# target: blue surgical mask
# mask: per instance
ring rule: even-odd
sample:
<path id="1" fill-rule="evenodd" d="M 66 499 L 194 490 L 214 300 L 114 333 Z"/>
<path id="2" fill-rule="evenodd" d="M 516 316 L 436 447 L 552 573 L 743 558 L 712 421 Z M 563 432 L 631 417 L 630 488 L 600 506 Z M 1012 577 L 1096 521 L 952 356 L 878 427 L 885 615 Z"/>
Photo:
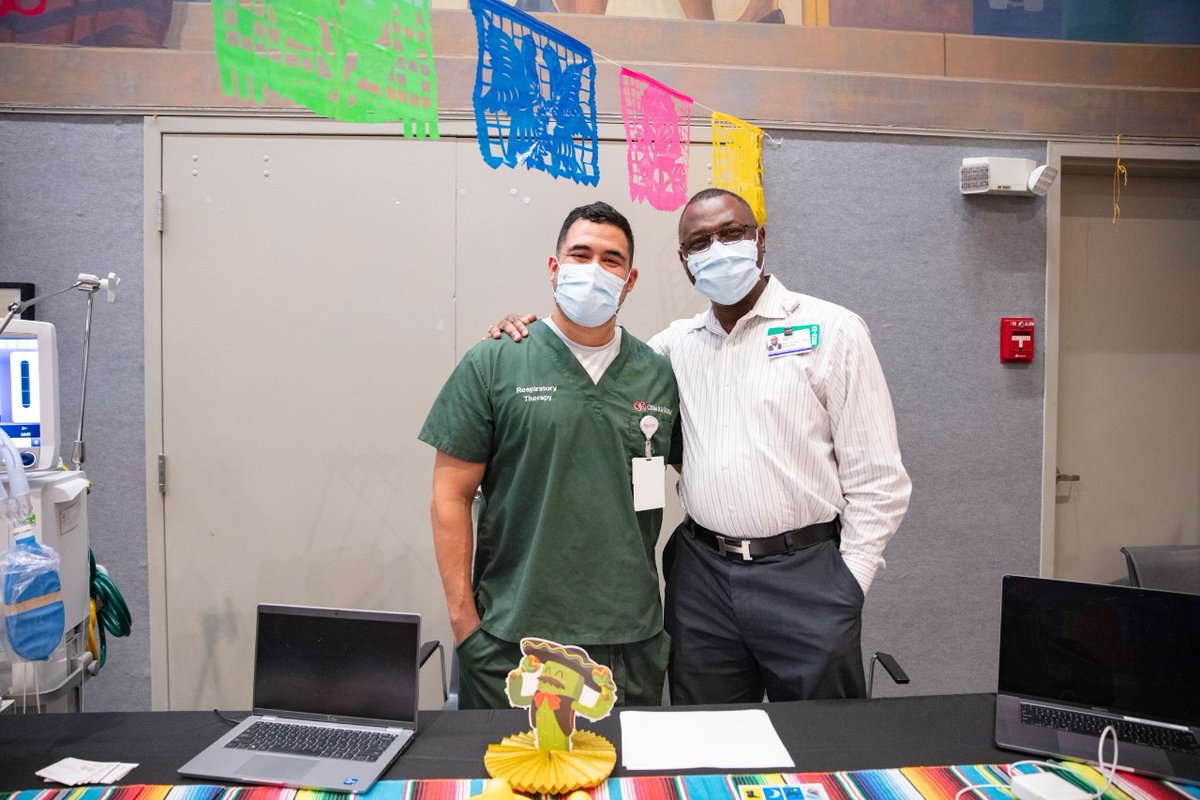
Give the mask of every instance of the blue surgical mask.
<path id="1" fill-rule="evenodd" d="M 751 290 L 760 278 L 760 272 L 757 265 L 758 253 L 757 235 L 755 239 L 742 240 L 727 244 L 719 241 L 714 241 L 709 248 L 697 254 L 687 256 L 687 268 L 695 280 L 695 288 L 708 299 L 721 305 L 731 305 L 743 299 Z"/>
<path id="2" fill-rule="evenodd" d="M 625 281 L 603 268 L 599 263 L 591 262 L 586 264 L 560 263 L 557 275 L 556 302 L 565 315 L 577 324 L 587 327 L 598 327 L 617 314 Z"/>

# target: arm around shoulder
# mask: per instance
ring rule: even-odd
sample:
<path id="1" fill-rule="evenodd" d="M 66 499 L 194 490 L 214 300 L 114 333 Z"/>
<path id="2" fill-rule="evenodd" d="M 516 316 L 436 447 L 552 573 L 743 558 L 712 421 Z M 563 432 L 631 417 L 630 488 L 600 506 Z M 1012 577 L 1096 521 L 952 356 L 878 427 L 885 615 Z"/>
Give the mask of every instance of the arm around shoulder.
<path id="1" fill-rule="evenodd" d="M 645 342 L 655 353 L 666 358 L 670 358 L 672 344 L 679 335 L 683 329 L 682 326 L 688 321 L 684 320 L 676 320 Z"/>

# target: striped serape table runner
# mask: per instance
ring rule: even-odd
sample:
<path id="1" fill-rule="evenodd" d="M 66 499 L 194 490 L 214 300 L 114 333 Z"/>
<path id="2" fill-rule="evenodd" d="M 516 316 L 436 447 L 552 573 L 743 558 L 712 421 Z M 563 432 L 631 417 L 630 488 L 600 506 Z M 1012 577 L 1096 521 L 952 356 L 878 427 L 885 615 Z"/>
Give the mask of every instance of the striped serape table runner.
<path id="1" fill-rule="evenodd" d="M 979 784 L 994 788 L 978 788 L 963 796 L 972 800 L 1008 800 L 1006 768 L 1002 765 L 962 765 L 943 767 L 916 767 L 824 773 L 778 773 L 747 775 L 652 776 L 613 778 L 588 791 L 593 800 L 814 800 L 954 800 L 956 793 L 965 786 Z M 130 785 L 110 787 L 47 788 L 0 794 L 0 800 L 345 800 L 349 795 L 271 787 L 223 787 L 203 785 Z M 380 782 L 361 800 L 465 800 L 482 792 L 484 780 L 401 780 Z M 1121 773 L 1105 793 L 1104 800 L 1200 800 L 1200 788 Z M 1093 768 L 1082 764 L 1061 763 L 1059 773 L 1087 791 L 1094 792 L 1104 784 L 1103 777 Z M 1019 771 L 1036 771 L 1038 767 L 1018 761 Z M 746 787 L 765 787 L 755 792 Z M 550 800 L 548 795 L 534 800 Z"/>

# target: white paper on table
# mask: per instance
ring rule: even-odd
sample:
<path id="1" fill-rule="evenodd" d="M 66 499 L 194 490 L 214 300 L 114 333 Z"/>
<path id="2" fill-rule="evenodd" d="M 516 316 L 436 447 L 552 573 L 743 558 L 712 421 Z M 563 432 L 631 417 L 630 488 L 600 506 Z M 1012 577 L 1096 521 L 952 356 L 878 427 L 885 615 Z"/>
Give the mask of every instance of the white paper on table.
<path id="1" fill-rule="evenodd" d="M 723 711 L 683 711 L 675 712 L 621 711 L 622 763 L 626 769 L 665 770 L 700 768 L 753 769 L 795 767 L 794 762 L 779 738 L 766 712 L 760 709 Z"/>
<path id="2" fill-rule="evenodd" d="M 108 785 L 115 783 L 121 780 L 137 767 L 138 763 L 115 762 L 104 772 L 93 777 L 93 783 Z"/>
<path id="3" fill-rule="evenodd" d="M 69 757 L 34 773 L 48 781 L 71 786 L 90 784 L 99 784 L 110 785 L 126 776 L 138 764 L 118 762 L 95 762 Z"/>
<path id="4" fill-rule="evenodd" d="M 35 774 L 47 780 L 69 786 L 74 786 L 90 783 L 97 774 L 108 771 L 113 765 L 112 763 L 94 762 L 68 757 L 38 771 Z"/>

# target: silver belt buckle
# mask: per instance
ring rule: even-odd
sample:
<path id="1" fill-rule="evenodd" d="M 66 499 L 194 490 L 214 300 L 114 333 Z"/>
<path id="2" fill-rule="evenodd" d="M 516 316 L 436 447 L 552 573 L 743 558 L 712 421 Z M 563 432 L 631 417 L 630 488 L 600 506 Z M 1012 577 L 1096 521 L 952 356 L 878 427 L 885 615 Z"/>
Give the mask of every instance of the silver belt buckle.
<path id="1" fill-rule="evenodd" d="M 720 556 L 726 556 L 732 553 L 739 554 L 744 561 L 749 561 L 753 558 L 750 553 L 749 542 L 747 539 L 737 540 L 728 539 L 717 534 L 716 539 Z M 736 542 L 736 545 L 731 545 L 727 542 Z"/>

